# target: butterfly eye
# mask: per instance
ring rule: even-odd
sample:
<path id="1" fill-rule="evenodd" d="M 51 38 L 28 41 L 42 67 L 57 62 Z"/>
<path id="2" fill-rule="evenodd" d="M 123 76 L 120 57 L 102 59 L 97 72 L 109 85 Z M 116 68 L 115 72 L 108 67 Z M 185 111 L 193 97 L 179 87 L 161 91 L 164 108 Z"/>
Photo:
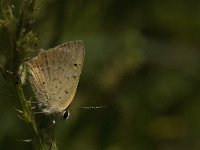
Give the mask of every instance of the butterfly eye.
<path id="1" fill-rule="evenodd" d="M 70 113 L 68 111 L 64 111 L 63 114 L 63 118 L 64 120 L 68 120 L 70 117 Z"/>

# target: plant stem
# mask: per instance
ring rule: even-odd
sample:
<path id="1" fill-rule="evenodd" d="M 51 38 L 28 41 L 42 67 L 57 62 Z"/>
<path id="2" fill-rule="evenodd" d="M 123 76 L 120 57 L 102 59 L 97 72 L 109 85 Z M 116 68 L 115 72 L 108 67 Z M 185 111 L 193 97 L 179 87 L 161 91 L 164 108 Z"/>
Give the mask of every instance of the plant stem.
<path id="1" fill-rule="evenodd" d="M 0 1 L 0 9 L 2 13 L 2 19 L 0 19 L 0 31 L 6 31 L 7 35 L 7 39 L 9 44 L 9 49 L 6 47 L 10 52 L 8 58 L 10 58 L 9 64 L 10 68 L 8 68 L 12 73 L 13 80 L 12 80 L 14 91 L 19 103 L 21 110 L 18 110 L 20 118 L 22 118 L 29 126 L 31 130 L 33 137 L 33 142 L 35 149 L 40 150 L 56 150 L 57 148 L 54 140 L 50 139 L 51 142 L 49 142 L 49 133 L 45 132 L 46 131 L 41 132 L 38 122 L 32 109 L 32 103 L 28 102 L 24 92 L 23 86 L 22 75 L 23 73 L 26 77 L 26 69 L 23 61 L 27 58 L 28 54 L 36 50 L 35 45 L 37 45 L 37 39 L 33 32 L 31 31 L 32 25 L 31 23 L 33 19 L 33 13 L 35 9 L 35 0 L 24 0 L 22 6 L 20 13 L 20 17 L 18 19 L 15 14 L 14 16 L 9 0 Z"/>

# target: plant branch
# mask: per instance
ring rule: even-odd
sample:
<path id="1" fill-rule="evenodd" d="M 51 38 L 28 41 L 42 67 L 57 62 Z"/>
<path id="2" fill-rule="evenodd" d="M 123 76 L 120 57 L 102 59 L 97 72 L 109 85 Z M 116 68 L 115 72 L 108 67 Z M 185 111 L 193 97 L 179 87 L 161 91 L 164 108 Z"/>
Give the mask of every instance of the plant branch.
<path id="1" fill-rule="evenodd" d="M 0 4 L 0 9 L 1 13 L 0 17 L 0 32 L 6 33 L 4 36 L 0 37 L 0 43 L 1 39 L 5 40 L 11 45 L 7 46 L 1 45 L 0 49 L 10 52 L 5 54 L 7 59 L 8 58 L 7 62 L 10 67 L 5 69 L 5 70 L 9 69 L 12 73 L 12 83 L 14 91 L 19 103 L 21 110 L 18 110 L 18 115 L 27 123 L 30 128 L 32 132 L 33 138 L 33 142 L 35 149 L 42 150 L 48 150 L 46 149 L 56 150 L 56 144 L 54 139 L 47 138 L 49 134 L 46 131 L 40 132 L 40 127 L 32 109 L 32 103 L 27 102 L 27 99 L 24 92 L 24 85 L 27 74 L 26 66 L 23 61 L 32 53 L 37 50 L 37 46 L 38 40 L 34 33 L 33 34 L 32 27 L 34 18 L 33 14 L 35 9 L 35 0 L 23 0 L 22 7 L 20 13 L 19 18 L 14 15 L 12 8 L 8 0 L 1 0 Z M 8 77 L 5 74 L 4 77 Z"/>

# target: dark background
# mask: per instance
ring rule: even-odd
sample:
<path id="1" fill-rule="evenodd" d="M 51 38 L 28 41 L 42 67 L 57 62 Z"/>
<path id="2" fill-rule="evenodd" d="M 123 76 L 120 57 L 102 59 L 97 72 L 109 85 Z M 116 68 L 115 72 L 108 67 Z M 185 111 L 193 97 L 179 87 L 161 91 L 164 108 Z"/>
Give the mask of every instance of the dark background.
<path id="1" fill-rule="evenodd" d="M 36 21 L 34 25 L 34 32 L 39 35 L 39 47 L 47 49 L 67 41 L 80 39 L 84 41 L 86 50 L 84 65 L 77 93 L 73 102 L 70 108 L 75 108 L 83 106 L 97 106 L 106 105 L 107 109 L 93 110 L 75 110 L 71 111 L 72 119 L 66 122 L 59 122 L 56 131 L 57 143 L 60 150 L 154 150 L 200 150 L 200 144 L 200 56 L 200 1 L 196 0 L 187 1 L 177 0 L 151 0 L 147 1 L 131 0 L 59 0 L 60 1 L 52 0 L 45 1 L 39 0 L 38 3 L 39 8 L 36 12 Z M 14 98 L 5 96 L 12 94 L 10 88 L 1 76 L 0 89 L 1 94 L 0 101 L 0 149 L 31 149 L 31 144 L 18 141 L 23 139 L 32 138 L 27 125 L 17 117 L 15 111 Z M 15 8 L 19 10 L 20 2 L 15 2 Z"/>

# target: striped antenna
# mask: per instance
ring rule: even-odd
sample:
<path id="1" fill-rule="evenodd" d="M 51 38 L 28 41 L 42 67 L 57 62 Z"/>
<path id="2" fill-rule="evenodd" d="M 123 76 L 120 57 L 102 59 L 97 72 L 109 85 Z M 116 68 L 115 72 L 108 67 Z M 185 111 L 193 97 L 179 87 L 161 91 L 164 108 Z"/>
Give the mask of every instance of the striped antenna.
<path id="1" fill-rule="evenodd" d="M 82 106 L 84 107 L 72 108 L 70 109 L 73 110 L 78 110 L 76 109 L 80 110 L 81 108 L 81 110 L 94 109 L 92 110 L 97 109 L 106 109 L 108 107 L 106 106 Z"/>

